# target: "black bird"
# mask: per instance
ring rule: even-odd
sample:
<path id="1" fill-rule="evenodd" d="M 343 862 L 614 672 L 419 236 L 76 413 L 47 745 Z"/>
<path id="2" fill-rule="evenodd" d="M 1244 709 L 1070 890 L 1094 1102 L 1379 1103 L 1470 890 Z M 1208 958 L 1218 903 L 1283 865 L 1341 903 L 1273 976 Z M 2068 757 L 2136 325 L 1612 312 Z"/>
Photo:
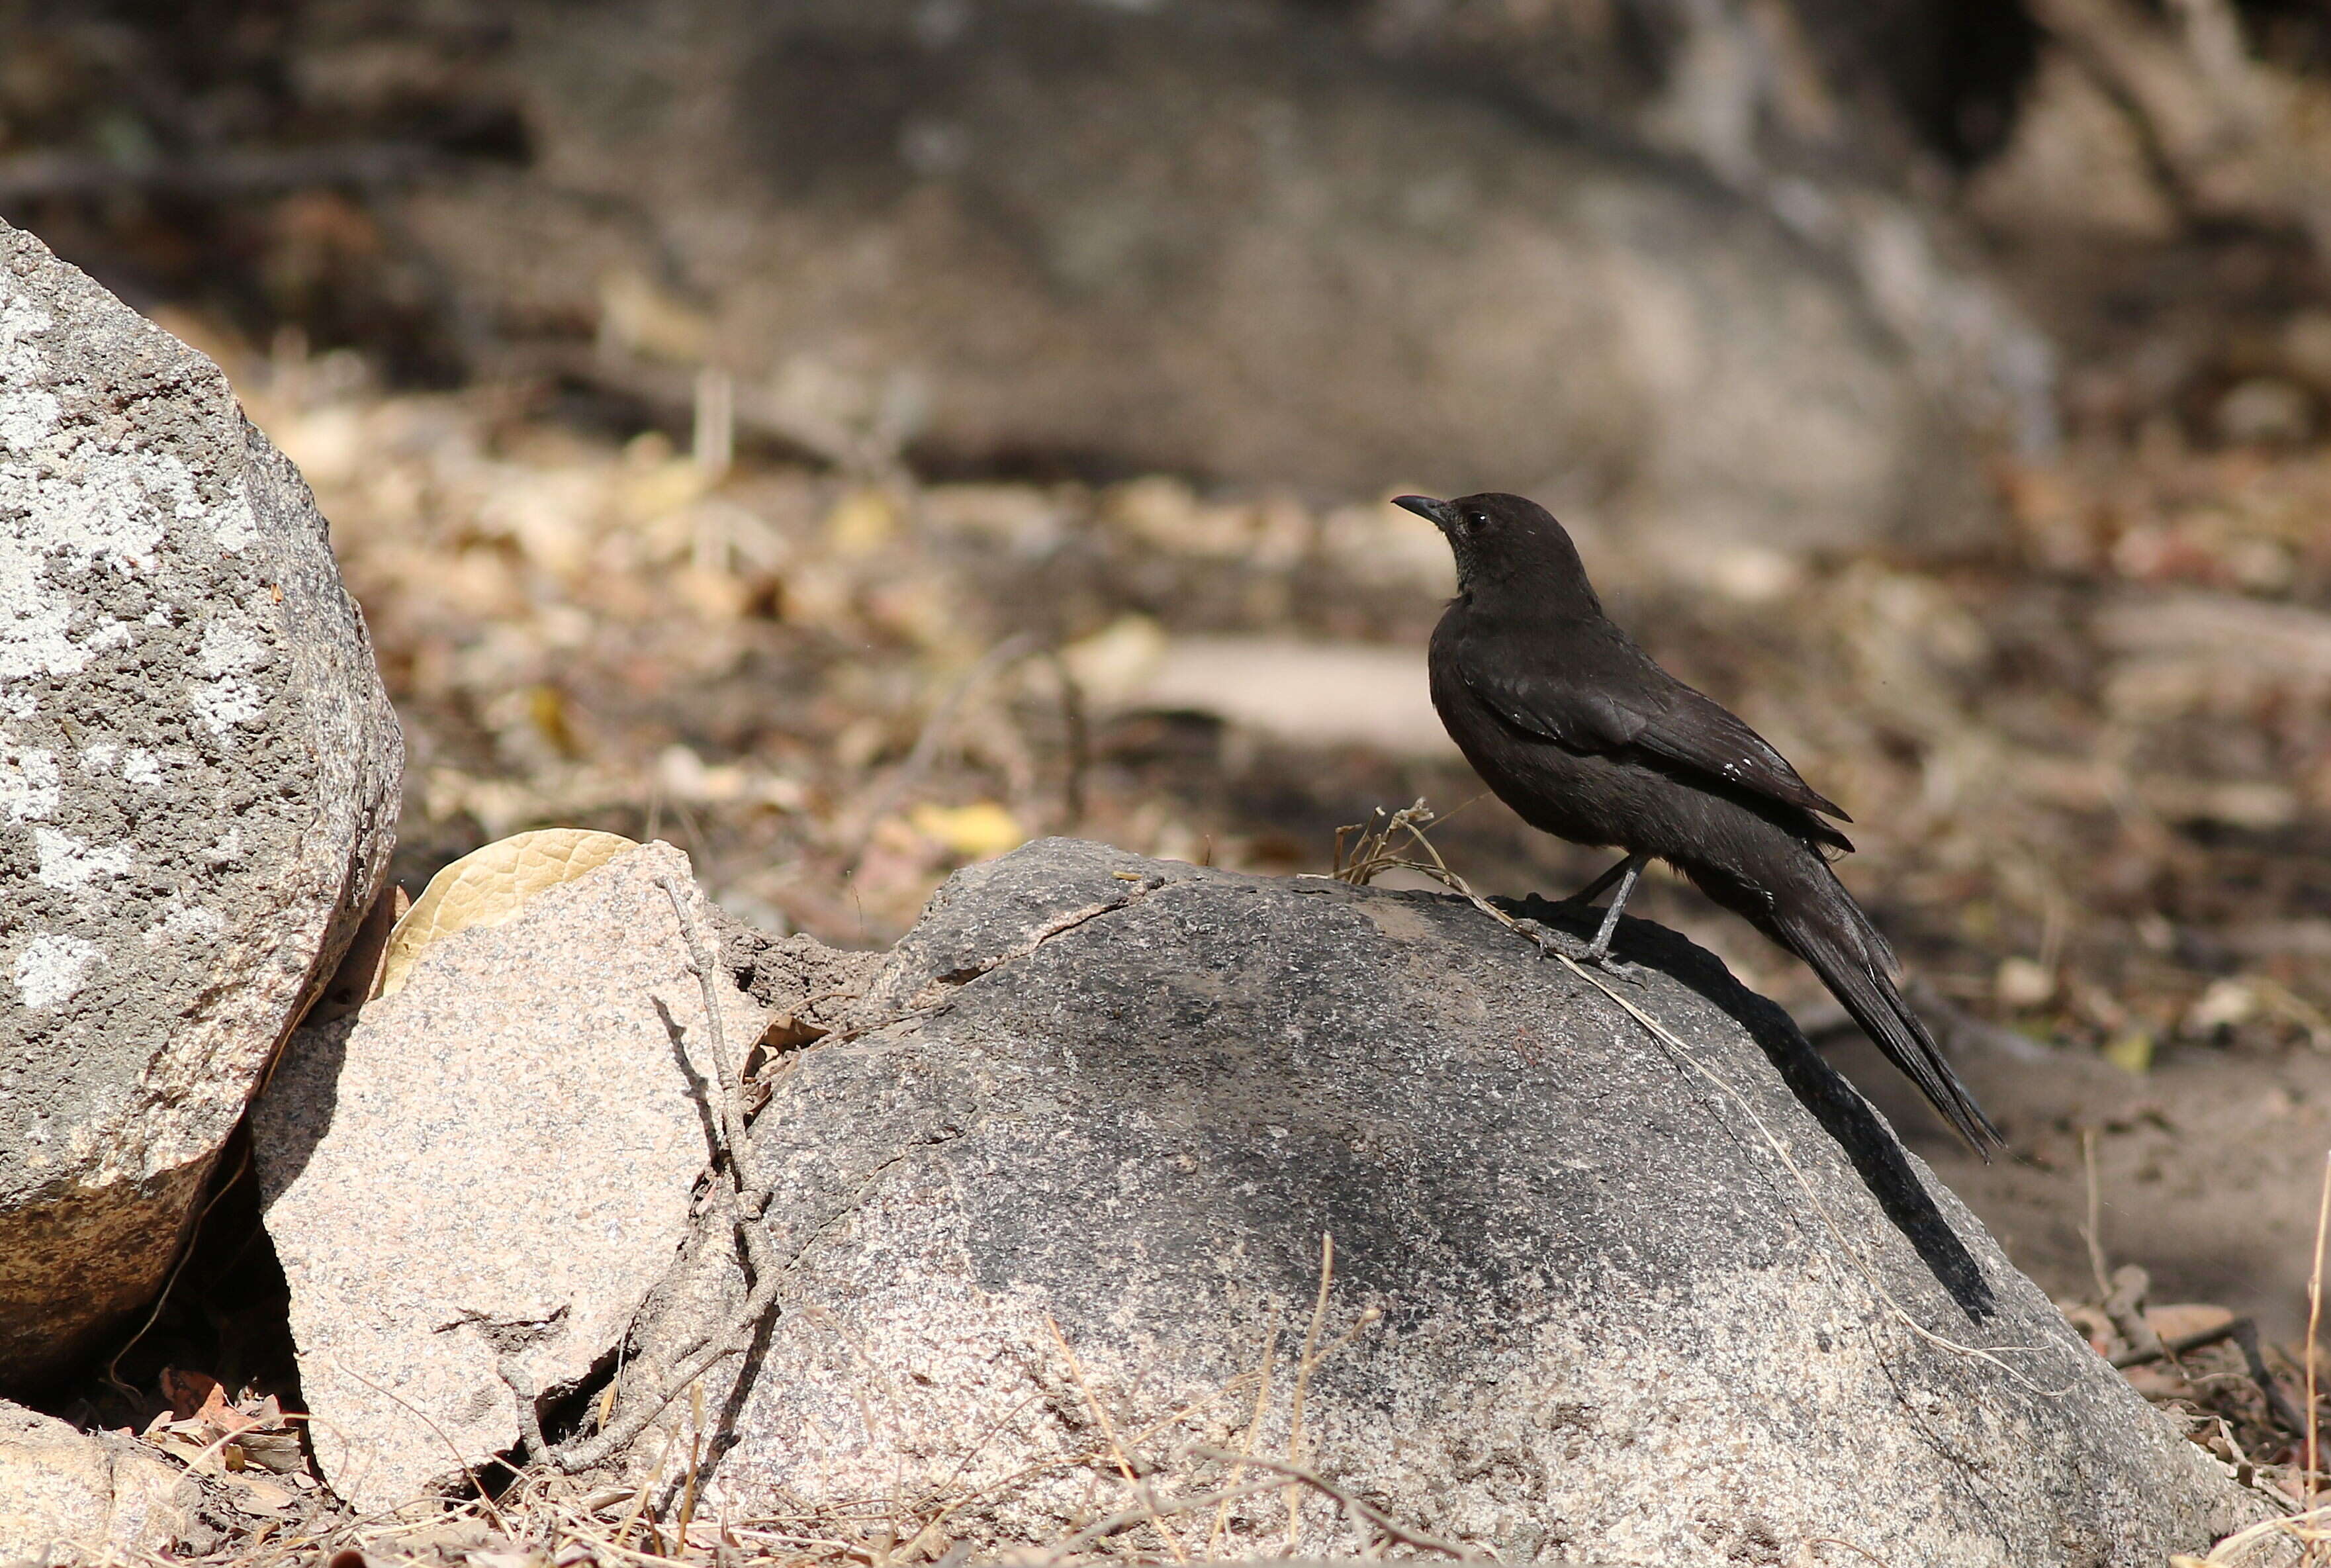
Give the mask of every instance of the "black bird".
<path id="1" fill-rule="evenodd" d="M 1826 851 L 1851 851 L 1851 841 L 1823 818 L 1851 819 L 1808 784 L 1774 747 L 1723 706 L 1670 675 L 1606 616 L 1569 536 L 1546 510 L 1520 496 L 1487 492 L 1447 501 L 1405 495 L 1394 503 L 1432 521 L 1451 543 L 1460 588 L 1433 632 L 1430 658 L 1431 696 L 1448 732 L 1493 792 L 1534 827 L 1577 843 L 1623 849 L 1626 859 L 1570 901 L 1587 902 L 1615 882 L 1618 889 L 1585 958 L 1604 963 L 1620 915 L 1645 860 L 1656 856 L 1812 968 L 1850 1014 L 1979 1154 L 2004 1143 L 1896 987 L 1898 963 L 1887 941 L 1832 871 Z"/>

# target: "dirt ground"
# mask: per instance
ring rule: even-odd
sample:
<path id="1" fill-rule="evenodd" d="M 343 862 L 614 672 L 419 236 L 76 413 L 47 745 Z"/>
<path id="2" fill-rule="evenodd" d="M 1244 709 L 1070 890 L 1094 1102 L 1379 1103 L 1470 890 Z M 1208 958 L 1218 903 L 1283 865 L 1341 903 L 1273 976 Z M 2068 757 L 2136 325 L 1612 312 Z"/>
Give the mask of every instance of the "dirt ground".
<path id="1" fill-rule="evenodd" d="M 1996 1107 L 2014 1154 L 1988 1166 L 1964 1151 L 1865 1041 L 1831 1039 L 1827 1054 L 1875 1101 L 1915 1149 L 1986 1223 L 2012 1259 L 2059 1300 L 2097 1299 L 2100 1295 L 2086 1236 L 2091 1137 L 2100 1245 L 2110 1265 L 2138 1264 L 2151 1275 L 2156 1301 L 2213 1303 L 2255 1319 L 2269 1342 L 2303 1344 L 2319 1176 L 2331 1142 L 2331 1063 L 2314 1052 L 2174 1052 L 2141 1078 L 2084 1053 L 2058 1050 L 2026 1054 L 1979 1044 L 1961 1053 L 1961 1072 L 1986 1106 Z"/>

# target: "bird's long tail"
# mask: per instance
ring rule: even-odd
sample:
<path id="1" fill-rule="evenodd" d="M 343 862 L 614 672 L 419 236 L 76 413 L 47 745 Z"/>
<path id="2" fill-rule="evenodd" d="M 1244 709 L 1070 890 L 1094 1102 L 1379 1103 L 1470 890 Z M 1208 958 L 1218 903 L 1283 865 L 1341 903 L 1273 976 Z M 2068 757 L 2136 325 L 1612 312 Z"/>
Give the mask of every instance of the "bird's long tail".
<path id="1" fill-rule="evenodd" d="M 1975 1152 L 1988 1160 L 1993 1151 L 2004 1148 L 2003 1138 L 1943 1056 L 1929 1031 L 1902 997 L 1894 978 L 1899 968 L 1889 944 L 1825 864 L 1821 867 L 1822 894 L 1773 912 L 1766 931 L 1806 963 L 1878 1047 L 1913 1082 Z"/>

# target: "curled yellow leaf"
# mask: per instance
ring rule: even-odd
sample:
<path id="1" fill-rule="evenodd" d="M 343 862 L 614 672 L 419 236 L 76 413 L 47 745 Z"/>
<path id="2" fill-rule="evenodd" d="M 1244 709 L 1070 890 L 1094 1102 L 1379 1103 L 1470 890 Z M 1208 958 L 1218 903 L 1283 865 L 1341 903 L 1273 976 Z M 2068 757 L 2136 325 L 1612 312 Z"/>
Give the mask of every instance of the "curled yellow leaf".
<path id="1" fill-rule="evenodd" d="M 389 936 L 377 995 L 387 996 L 401 989 L 418 957 L 433 943 L 465 927 L 499 926 L 513 918 L 526 901 L 543 890 L 580 877 L 639 847 L 635 841 L 614 833 L 558 827 L 523 832 L 482 847 L 440 870 Z"/>

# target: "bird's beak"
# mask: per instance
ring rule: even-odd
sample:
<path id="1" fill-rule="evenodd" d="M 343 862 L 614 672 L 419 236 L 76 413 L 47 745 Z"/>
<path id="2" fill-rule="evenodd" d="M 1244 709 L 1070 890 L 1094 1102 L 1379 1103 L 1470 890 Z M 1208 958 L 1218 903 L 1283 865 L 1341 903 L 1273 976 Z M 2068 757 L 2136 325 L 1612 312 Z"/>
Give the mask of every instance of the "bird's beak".
<path id="1" fill-rule="evenodd" d="M 1445 532 L 1451 527 L 1455 519 L 1454 509 L 1449 502 L 1418 495 L 1406 495 L 1392 498 L 1392 504 L 1425 518 Z"/>

